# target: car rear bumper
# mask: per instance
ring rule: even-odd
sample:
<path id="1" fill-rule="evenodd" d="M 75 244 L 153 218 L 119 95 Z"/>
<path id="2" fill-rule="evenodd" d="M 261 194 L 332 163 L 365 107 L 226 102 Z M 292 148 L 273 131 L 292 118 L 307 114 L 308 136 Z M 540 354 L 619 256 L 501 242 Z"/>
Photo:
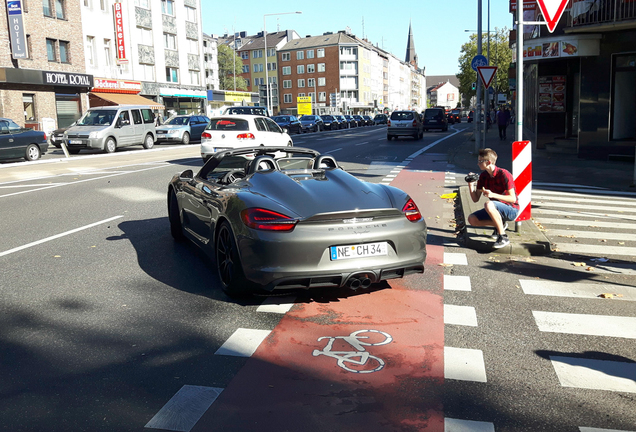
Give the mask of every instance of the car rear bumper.
<path id="1" fill-rule="evenodd" d="M 387 130 L 387 135 L 390 136 L 413 136 L 417 134 L 419 134 L 419 128 L 415 127 L 389 127 Z"/>

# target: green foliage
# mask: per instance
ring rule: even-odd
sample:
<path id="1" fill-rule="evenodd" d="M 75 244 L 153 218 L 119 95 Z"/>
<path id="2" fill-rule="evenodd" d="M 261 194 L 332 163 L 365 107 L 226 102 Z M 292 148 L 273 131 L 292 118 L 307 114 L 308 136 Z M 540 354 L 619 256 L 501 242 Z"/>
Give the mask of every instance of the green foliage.
<path id="1" fill-rule="evenodd" d="M 234 80 L 236 80 L 236 90 L 247 90 L 247 84 L 245 79 L 241 77 L 242 73 L 243 61 L 229 46 L 223 44 L 218 46 L 218 58 L 219 70 L 220 88 L 223 90 L 235 90 L 235 85 Z"/>
<path id="2" fill-rule="evenodd" d="M 509 47 L 509 30 L 505 27 L 502 29 L 495 28 L 495 32 L 490 34 L 490 65 L 498 67 L 497 73 L 491 84 L 495 91 L 507 94 L 509 90 L 508 79 L 508 71 L 512 57 L 512 51 Z M 471 34 L 468 42 L 462 45 L 460 57 L 458 58 L 460 72 L 456 75 L 460 82 L 459 92 L 469 99 L 476 95 L 476 90 L 472 90 L 472 83 L 478 81 L 477 72 L 473 71 L 471 67 L 471 62 L 474 56 L 477 55 L 477 34 Z M 482 32 L 482 55 L 487 56 L 488 32 Z"/>

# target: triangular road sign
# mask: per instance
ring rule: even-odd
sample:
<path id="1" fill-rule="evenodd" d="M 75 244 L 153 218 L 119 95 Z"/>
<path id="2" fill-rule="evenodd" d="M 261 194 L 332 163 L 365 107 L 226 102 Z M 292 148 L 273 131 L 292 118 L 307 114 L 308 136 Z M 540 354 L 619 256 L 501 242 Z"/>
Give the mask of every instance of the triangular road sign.
<path id="1" fill-rule="evenodd" d="M 494 66 L 478 66 L 477 70 L 482 82 L 487 89 L 489 87 L 497 71 L 498 67 Z"/>
<path id="2" fill-rule="evenodd" d="M 550 33 L 552 33 L 555 29 L 567 5 L 569 0 L 536 0 L 544 19 Z"/>

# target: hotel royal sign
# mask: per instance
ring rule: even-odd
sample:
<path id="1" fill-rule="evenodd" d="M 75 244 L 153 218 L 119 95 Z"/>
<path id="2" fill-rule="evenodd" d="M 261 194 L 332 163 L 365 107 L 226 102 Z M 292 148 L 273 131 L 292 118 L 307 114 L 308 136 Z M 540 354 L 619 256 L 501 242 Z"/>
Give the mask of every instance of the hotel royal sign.
<path id="1" fill-rule="evenodd" d="M 117 59 L 118 63 L 128 63 L 126 56 L 124 33 L 123 16 L 123 8 L 122 3 L 118 2 L 113 4 L 114 14 L 115 36 L 117 51 Z"/>

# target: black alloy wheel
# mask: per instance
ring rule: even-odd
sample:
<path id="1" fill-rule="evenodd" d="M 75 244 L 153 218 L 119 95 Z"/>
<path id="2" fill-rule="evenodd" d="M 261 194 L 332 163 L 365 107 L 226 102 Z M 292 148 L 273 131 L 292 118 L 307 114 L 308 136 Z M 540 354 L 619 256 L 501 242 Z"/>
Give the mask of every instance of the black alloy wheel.
<path id="1" fill-rule="evenodd" d="M 236 296 L 244 293 L 246 282 L 243 273 L 236 243 L 231 227 L 227 221 L 222 221 L 216 237 L 215 254 L 219 278 L 224 292 L 229 296 Z"/>
<path id="2" fill-rule="evenodd" d="M 171 234 L 175 241 L 182 241 L 186 239 L 183 232 L 178 204 L 175 192 L 171 189 L 169 194 L 168 203 L 168 208 L 170 228 Z"/>

